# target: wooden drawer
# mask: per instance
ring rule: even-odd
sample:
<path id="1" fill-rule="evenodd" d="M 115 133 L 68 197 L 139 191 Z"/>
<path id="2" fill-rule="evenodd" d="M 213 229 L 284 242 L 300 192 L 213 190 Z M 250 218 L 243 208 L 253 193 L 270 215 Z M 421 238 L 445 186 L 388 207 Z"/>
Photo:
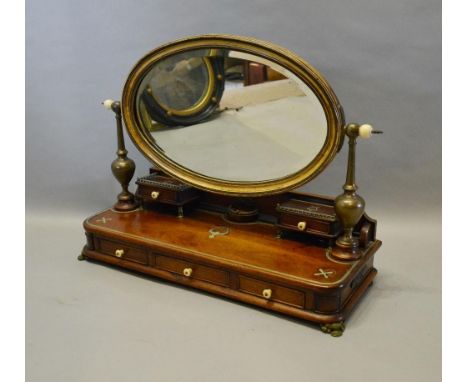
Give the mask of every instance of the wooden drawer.
<path id="1" fill-rule="evenodd" d="M 155 202 L 166 203 L 170 204 L 177 203 L 177 195 L 175 191 L 171 190 L 165 190 L 152 188 L 148 187 L 144 187 L 140 186 L 138 190 L 138 196 L 142 199 L 147 202 Z"/>
<path id="2" fill-rule="evenodd" d="M 146 251 L 129 245 L 114 241 L 100 238 L 102 239 L 98 239 L 98 251 L 104 254 L 110 255 L 121 259 L 130 261 L 146 265 L 148 264 L 148 257 Z"/>
<path id="3" fill-rule="evenodd" d="M 146 202 L 154 202 L 170 204 L 179 206 L 190 202 L 198 198 L 199 194 L 198 190 L 179 181 L 173 178 L 172 178 L 154 173 L 138 179 L 136 183 L 138 183 L 137 196 Z"/>
<path id="4" fill-rule="evenodd" d="M 300 291 L 276 285 L 275 284 L 250 278 L 245 276 L 239 276 L 239 290 L 243 292 L 255 295 L 269 300 L 278 302 L 300 308 L 304 308 L 305 304 L 305 293 Z"/>
<path id="5" fill-rule="evenodd" d="M 278 225 L 283 228 L 313 233 L 317 232 L 327 234 L 331 231 L 329 222 L 322 222 L 308 217 L 291 215 L 285 215 L 280 217 Z M 305 227 L 302 229 L 300 228 Z"/>
<path id="6" fill-rule="evenodd" d="M 229 276 L 228 272 L 210 267 L 179 259 L 172 258 L 167 256 L 156 254 L 155 257 L 155 262 L 154 266 L 157 268 L 181 275 L 189 279 L 194 279 L 204 281 L 218 285 L 229 287 Z"/>
<path id="7" fill-rule="evenodd" d="M 284 229 L 296 231 L 300 231 L 326 238 L 333 238 L 339 234 L 339 225 L 333 205 L 329 205 L 293 199 L 277 205 L 276 210 L 278 213 L 278 227 Z"/>

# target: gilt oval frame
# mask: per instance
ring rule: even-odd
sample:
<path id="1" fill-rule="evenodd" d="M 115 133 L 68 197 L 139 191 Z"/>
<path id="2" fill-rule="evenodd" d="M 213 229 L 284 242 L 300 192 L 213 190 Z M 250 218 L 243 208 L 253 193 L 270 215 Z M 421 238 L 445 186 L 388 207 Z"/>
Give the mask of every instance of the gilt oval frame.
<path id="1" fill-rule="evenodd" d="M 230 35 L 217 35 L 212 34 L 191 37 L 177 40 L 161 46 L 151 51 L 138 61 L 131 71 L 124 86 L 122 97 L 122 114 L 129 135 L 135 145 L 144 156 L 167 174 L 195 187 L 210 192 L 235 196 L 261 196 L 282 193 L 302 185 L 320 174 L 336 155 L 343 143 L 343 127 L 345 123 L 345 119 L 342 107 L 329 84 L 317 70 L 297 55 L 281 47 L 271 43 L 253 38 Z M 229 49 L 252 54 L 269 60 L 292 72 L 312 90 L 319 100 L 324 110 L 327 121 L 327 137 L 321 150 L 304 168 L 281 178 L 259 181 L 231 181 L 214 178 L 193 171 L 175 162 L 150 141 L 147 135 L 139 124 L 136 109 L 136 100 L 139 84 L 146 74 L 157 61 L 174 54 L 196 49 L 214 49 L 212 48 Z"/>

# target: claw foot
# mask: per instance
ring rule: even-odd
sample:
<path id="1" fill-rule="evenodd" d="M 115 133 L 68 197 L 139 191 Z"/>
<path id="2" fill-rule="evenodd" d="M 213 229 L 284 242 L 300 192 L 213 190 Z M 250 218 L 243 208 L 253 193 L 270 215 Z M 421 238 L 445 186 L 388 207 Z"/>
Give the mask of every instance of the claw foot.
<path id="1" fill-rule="evenodd" d="M 345 329 L 345 324 L 342 322 L 335 322 L 337 323 L 325 324 L 321 325 L 321 330 L 325 333 L 329 334 L 334 337 L 338 337 L 342 335 Z"/>

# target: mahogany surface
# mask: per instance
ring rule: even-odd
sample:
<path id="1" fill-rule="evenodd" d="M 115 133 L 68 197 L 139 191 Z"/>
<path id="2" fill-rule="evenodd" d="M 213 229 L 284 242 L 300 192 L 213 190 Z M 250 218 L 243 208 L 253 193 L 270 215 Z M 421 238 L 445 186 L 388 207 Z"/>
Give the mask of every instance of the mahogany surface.
<path id="1" fill-rule="evenodd" d="M 330 323 L 344 320 L 374 278 L 376 272 L 373 266 L 374 254 L 381 244 L 378 240 L 372 241 L 363 252 L 362 259 L 352 262 L 335 261 L 327 252 L 327 248 L 315 245 L 308 240 L 277 238 L 275 225 L 265 223 L 235 223 L 225 220 L 222 214 L 200 210 L 195 210 L 183 218 L 157 211 L 140 209 L 132 212 L 119 212 L 109 209 L 87 219 L 84 224 L 88 240 L 83 252 L 85 257 L 158 277 L 178 283 L 318 323 Z M 210 228 L 229 227 L 229 235 L 210 237 Z M 183 271 L 189 267 L 194 273 L 189 277 L 185 277 Z M 271 298 L 264 298 L 264 290 L 272 290 Z M 118 249 L 124 250 L 123 256 L 117 258 L 115 254 Z"/>

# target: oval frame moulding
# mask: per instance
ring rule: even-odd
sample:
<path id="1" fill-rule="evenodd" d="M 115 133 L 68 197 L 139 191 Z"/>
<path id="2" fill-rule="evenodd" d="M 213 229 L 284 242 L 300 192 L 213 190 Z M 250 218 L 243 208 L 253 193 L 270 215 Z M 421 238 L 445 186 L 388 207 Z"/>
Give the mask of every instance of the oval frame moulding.
<path id="1" fill-rule="evenodd" d="M 203 190 L 215 193 L 237 196 L 248 196 L 252 197 L 282 193 L 302 185 L 320 174 L 332 160 L 343 144 L 343 128 L 345 121 L 343 110 L 337 98 L 329 84 L 318 71 L 297 55 L 279 46 L 253 38 L 230 35 L 217 35 L 213 34 L 190 37 L 171 42 L 153 50 L 140 59 L 131 71 L 124 86 L 122 98 L 122 114 L 129 135 L 135 145 L 145 157 L 166 173 L 183 182 Z M 138 120 L 136 105 L 137 92 L 141 81 L 154 64 L 160 60 L 174 54 L 197 49 L 211 49 L 209 48 L 229 49 L 252 54 L 271 61 L 290 71 L 306 84 L 318 98 L 325 112 L 327 123 L 327 134 L 325 142 L 319 153 L 302 169 L 281 178 L 261 181 L 231 181 L 212 178 L 193 171 L 180 165 L 167 156 L 151 142 Z"/>

